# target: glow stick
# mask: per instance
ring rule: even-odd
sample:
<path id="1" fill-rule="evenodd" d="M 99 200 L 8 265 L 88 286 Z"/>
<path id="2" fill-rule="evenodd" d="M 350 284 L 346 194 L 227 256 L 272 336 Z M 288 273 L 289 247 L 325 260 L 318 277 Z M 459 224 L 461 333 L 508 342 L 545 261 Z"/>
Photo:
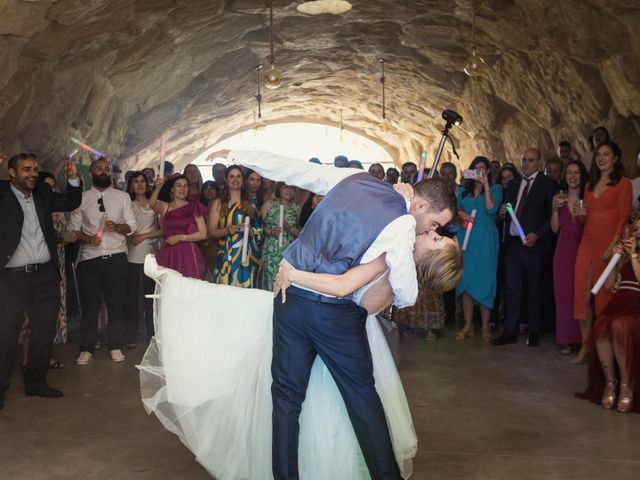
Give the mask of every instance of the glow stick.
<path id="1" fill-rule="evenodd" d="M 610 260 L 608 264 L 605 269 L 596 282 L 591 290 L 591 294 L 595 295 L 597 294 L 619 261 L 622 255 L 615 253 Z"/>
<path id="2" fill-rule="evenodd" d="M 426 151 L 423 151 L 421 155 L 421 159 L 419 165 L 419 169 L 417 178 L 417 182 L 418 182 L 422 181 L 423 177 L 424 169 L 426 165 L 426 159 L 427 155 Z"/>
<path id="3" fill-rule="evenodd" d="M 466 251 L 467 248 L 470 235 L 476 217 L 477 211 L 476 209 L 472 209 L 471 216 L 472 220 L 471 220 L 467 223 L 465 236 L 463 241 L 462 250 L 462 251 Z"/>
<path id="4" fill-rule="evenodd" d="M 507 203 L 506 206 L 508 212 L 515 227 L 517 232 L 521 239 L 524 244 L 525 242 L 525 235 L 524 231 L 517 218 L 510 203 Z"/>
<path id="5" fill-rule="evenodd" d="M 284 212 L 284 207 L 281 203 L 279 213 L 279 225 L 280 231 L 278 241 L 278 245 L 280 249 L 281 247 L 282 249 L 284 240 L 283 239 L 283 232 Z"/>
<path id="6" fill-rule="evenodd" d="M 77 145 L 84 150 L 90 153 L 92 153 L 98 157 L 104 157 L 105 155 L 101 152 L 93 148 L 77 139 L 72 137 L 70 141 Z"/>
<path id="7" fill-rule="evenodd" d="M 95 235 L 97 238 L 102 239 L 104 235 L 104 231 L 106 226 L 107 218 L 107 216 L 105 212 L 102 216 L 101 221 L 99 225 L 98 230 Z"/>
<path id="8" fill-rule="evenodd" d="M 160 156 L 160 165 L 159 176 L 163 178 L 164 178 L 165 165 L 166 147 L 166 139 L 165 135 L 162 135 L 161 139 Z"/>
<path id="9" fill-rule="evenodd" d="M 241 260 L 244 265 L 247 261 L 248 249 L 249 234 L 250 224 L 250 217 L 251 216 L 247 215 L 244 220 L 244 230 L 242 244 L 242 255 Z"/>
<path id="10" fill-rule="evenodd" d="M 75 149 L 75 150 L 69 153 L 68 156 L 69 160 L 70 160 L 76 155 L 79 153 L 79 149 Z"/>

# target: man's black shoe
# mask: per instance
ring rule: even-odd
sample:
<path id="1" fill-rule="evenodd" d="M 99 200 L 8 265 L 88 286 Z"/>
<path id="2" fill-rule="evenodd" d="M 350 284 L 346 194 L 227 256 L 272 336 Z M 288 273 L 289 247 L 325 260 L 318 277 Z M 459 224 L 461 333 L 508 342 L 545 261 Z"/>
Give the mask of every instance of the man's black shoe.
<path id="1" fill-rule="evenodd" d="M 517 343 L 517 339 L 516 335 L 514 335 L 502 334 L 491 341 L 492 345 L 494 345 L 499 346 L 508 344 Z"/>
<path id="2" fill-rule="evenodd" d="M 48 398 L 54 398 L 63 396 L 63 392 L 51 387 L 46 384 L 31 386 L 25 386 L 25 396 L 36 396 Z"/>
<path id="3" fill-rule="evenodd" d="M 530 347 L 537 347 L 539 344 L 539 338 L 537 334 L 529 334 L 527 338 L 527 346 Z"/>

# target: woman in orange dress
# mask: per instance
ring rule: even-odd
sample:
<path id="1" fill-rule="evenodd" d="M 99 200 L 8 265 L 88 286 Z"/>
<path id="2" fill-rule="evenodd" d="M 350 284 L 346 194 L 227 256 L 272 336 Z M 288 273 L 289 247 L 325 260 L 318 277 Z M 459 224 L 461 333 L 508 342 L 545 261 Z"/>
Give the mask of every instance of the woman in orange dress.
<path id="1" fill-rule="evenodd" d="M 594 315 L 599 315 L 612 297 L 612 293 L 603 289 L 594 297 L 595 312 L 592 311 L 590 290 L 603 271 L 622 232 L 623 225 L 628 221 L 631 208 L 632 185 L 629 179 L 623 176 L 624 167 L 621 162 L 621 150 L 615 142 L 607 140 L 600 144 L 596 150 L 584 199 L 584 206 L 582 210 L 579 204 L 574 205 L 574 217 L 579 218 L 586 212 L 584 232 L 578 249 L 575 272 L 574 317 L 580 321 L 580 328 L 583 341 L 581 350 L 574 361 L 581 364 L 585 359 L 587 352 L 587 339 L 591 330 Z"/>

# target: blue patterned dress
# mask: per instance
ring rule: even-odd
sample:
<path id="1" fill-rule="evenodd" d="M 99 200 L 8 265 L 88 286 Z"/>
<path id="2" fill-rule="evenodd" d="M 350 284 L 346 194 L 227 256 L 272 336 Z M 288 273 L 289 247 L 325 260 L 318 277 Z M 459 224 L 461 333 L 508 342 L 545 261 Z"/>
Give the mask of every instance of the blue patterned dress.
<path id="1" fill-rule="evenodd" d="M 260 260 L 255 257 L 255 252 L 252 252 L 252 244 L 254 249 L 257 243 L 252 242 L 250 237 L 249 246 L 249 252 L 246 263 L 242 264 L 242 245 L 244 233 L 239 231 L 232 235 L 228 234 L 219 239 L 214 278 L 216 283 L 246 288 L 257 288 L 257 273 L 260 268 Z M 243 225 L 247 213 L 243 211 L 240 204 L 234 204 L 225 215 L 220 217 L 219 228 L 226 228 L 232 225 Z M 252 202 L 251 207 L 251 222 L 252 236 L 259 238 L 262 228 L 261 221 L 256 206 Z"/>

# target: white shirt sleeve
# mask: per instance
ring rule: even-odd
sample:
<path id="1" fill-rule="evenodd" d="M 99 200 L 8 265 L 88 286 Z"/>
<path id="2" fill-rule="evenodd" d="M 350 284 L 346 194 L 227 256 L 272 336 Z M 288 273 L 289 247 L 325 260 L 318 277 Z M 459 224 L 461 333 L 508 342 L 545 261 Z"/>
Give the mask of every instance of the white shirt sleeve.
<path id="1" fill-rule="evenodd" d="M 67 225 L 67 230 L 71 232 L 74 231 L 81 231 L 82 219 L 82 203 L 78 208 L 72 211 L 69 222 Z M 84 202 L 85 196 L 83 193 L 82 201 Z"/>
<path id="2" fill-rule="evenodd" d="M 416 221 L 412 215 L 407 214 L 397 218 L 386 226 L 363 256 L 361 263 L 366 263 L 371 261 L 383 254 L 386 254 L 386 263 L 389 268 L 389 279 L 394 295 L 394 305 L 400 308 L 411 306 L 416 303 L 418 292 L 417 276 L 413 254 L 415 242 Z"/>
<path id="3" fill-rule="evenodd" d="M 126 235 L 128 236 L 133 235 L 136 231 L 137 227 L 137 223 L 134 211 L 133 210 L 132 203 L 130 198 L 127 194 L 124 198 L 124 204 L 123 208 L 124 212 L 124 222 L 130 227 L 131 231 Z"/>
<path id="4" fill-rule="evenodd" d="M 302 160 L 281 156 L 267 152 L 255 151 L 231 151 L 227 158 L 233 163 L 248 167 L 254 170 L 259 174 L 274 181 L 281 181 L 293 186 L 299 187 L 320 195 L 325 195 L 342 180 L 354 174 L 365 172 L 363 170 L 348 168 L 341 168 L 325 165 L 320 165 Z"/>

